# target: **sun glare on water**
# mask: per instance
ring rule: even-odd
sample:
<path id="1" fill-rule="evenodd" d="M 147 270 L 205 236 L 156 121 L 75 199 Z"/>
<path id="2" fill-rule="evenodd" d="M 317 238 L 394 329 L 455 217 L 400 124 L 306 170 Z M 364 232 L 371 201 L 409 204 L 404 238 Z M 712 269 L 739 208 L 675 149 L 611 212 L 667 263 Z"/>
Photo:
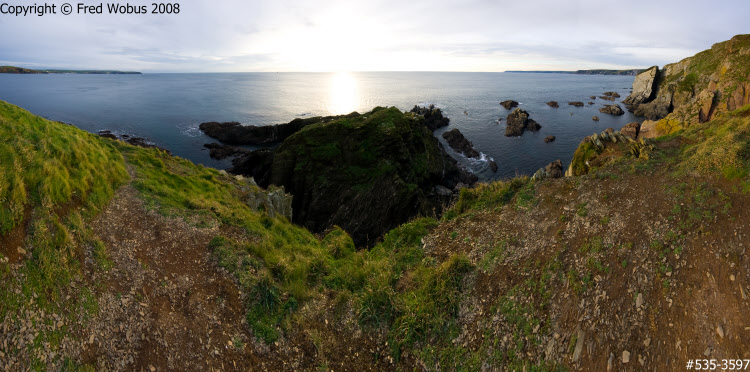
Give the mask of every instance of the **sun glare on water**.
<path id="1" fill-rule="evenodd" d="M 356 110 L 357 106 L 357 83 L 355 78 L 349 72 L 340 72 L 335 74 L 331 77 L 330 88 L 330 95 L 329 106 L 328 108 L 331 114 L 346 114 Z"/>

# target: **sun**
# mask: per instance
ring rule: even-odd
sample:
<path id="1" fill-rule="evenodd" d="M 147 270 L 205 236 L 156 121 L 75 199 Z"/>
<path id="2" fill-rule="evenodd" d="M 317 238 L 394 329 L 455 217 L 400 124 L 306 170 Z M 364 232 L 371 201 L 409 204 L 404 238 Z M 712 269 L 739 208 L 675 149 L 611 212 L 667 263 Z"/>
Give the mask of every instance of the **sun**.
<path id="1" fill-rule="evenodd" d="M 328 109 L 331 114 L 346 114 L 356 110 L 358 102 L 357 87 L 357 82 L 355 78 L 351 73 L 345 72 L 339 72 L 332 75 L 330 83 L 330 91 Z"/>

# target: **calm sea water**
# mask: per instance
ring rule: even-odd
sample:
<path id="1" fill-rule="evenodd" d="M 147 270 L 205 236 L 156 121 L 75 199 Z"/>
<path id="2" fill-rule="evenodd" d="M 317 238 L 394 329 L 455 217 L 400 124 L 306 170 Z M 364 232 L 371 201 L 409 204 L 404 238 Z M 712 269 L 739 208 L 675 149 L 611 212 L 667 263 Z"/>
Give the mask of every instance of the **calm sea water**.
<path id="1" fill-rule="evenodd" d="M 487 169 L 487 162 L 459 159 L 484 179 L 506 178 L 519 174 L 530 174 L 559 158 L 567 167 L 578 144 L 583 137 L 610 127 L 618 129 L 630 121 L 643 121 L 629 113 L 618 117 L 599 113 L 597 109 L 612 102 L 588 98 L 610 90 L 621 93 L 618 103 L 628 95 L 634 77 L 620 76 L 591 76 L 560 74 L 502 73 L 367 72 L 363 73 L 243 73 L 221 74 L 62 75 L 22 75 L 0 74 L 0 98 L 46 118 L 71 123 L 85 130 L 96 132 L 103 129 L 144 137 L 170 150 L 176 155 L 207 166 L 225 168 L 229 162 L 212 160 L 202 145 L 214 141 L 198 131 L 198 124 L 207 121 L 238 121 L 244 124 L 261 125 L 284 123 L 298 117 L 336 114 L 354 111 L 365 112 L 376 106 L 395 106 L 402 110 L 409 110 L 415 105 L 436 104 L 451 120 L 451 125 L 435 132 L 436 136 L 452 128 L 459 128 L 481 153 L 497 162 L 499 170 L 494 174 Z M 504 137 L 506 111 L 498 102 L 513 98 L 543 127 L 539 132 L 526 132 L 521 138 Z M 596 102 L 581 108 L 566 105 L 568 101 Z M 560 109 L 549 108 L 544 102 L 558 100 Z M 556 142 L 544 143 L 543 138 L 549 135 L 557 136 Z M 599 122 L 591 121 L 594 115 L 601 117 Z"/>

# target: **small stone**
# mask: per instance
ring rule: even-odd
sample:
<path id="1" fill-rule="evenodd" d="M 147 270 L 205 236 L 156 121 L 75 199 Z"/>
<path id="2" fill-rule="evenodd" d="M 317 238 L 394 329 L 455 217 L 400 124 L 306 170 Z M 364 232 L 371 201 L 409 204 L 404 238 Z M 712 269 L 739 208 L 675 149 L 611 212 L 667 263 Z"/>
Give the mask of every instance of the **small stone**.
<path id="1" fill-rule="evenodd" d="M 151 372 L 155 372 L 156 370 L 156 368 L 154 366 L 150 365 L 149 365 L 149 369 Z"/>
<path id="2" fill-rule="evenodd" d="M 554 335 L 554 339 L 557 340 L 560 338 L 560 334 L 559 333 L 555 333 Z"/>
<path id="3" fill-rule="evenodd" d="M 736 278 L 734 274 L 730 274 L 730 281 L 735 281 Z"/>
<path id="4" fill-rule="evenodd" d="M 584 344 L 585 334 L 582 330 L 579 330 L 577 334 L 577 339 L 573 357 L 573 362 L 577 362 L 580 358 L 582 353 Z"/>
<path id="5" fill-rule="evenodd" d="M 26 250 L 20 247 L 19 248 L 18 246 L 17 251 L 20 255 L 24 255 L 26 254 Z"/>
<path id="6" fill-rule="evenodd" d="M 723 339 L 725 335 L 724 331 L 721 325 L 718 325 L 716 329 L 716 333 Z"/>
<path id="7" fill-rule="evenodd" d="M 622 363 L 627 364 L 630 360 L 630 352 L 628 351 L 623 351 L 622 356 Z"/>
<path id="8" fill-rule="evenodd" d="M 610 354 L 607 365 L 607 372 L 611 372 L 613 368 L 614 360 L 614 355 L 615 354 L 611 353 Z"/>
<path id="9" fill-rule="evenodd" d="M 642 307 L 644 303 L 644 299 L 643 298 L 642 293 L 638 293 L 638 295 L 636 301 L 636 308 L 640 308 Z"/>
<path id="10" fill-rule="evenodd" d="M 711 353 L 711 349 L 709 346 L 704 352 L 704 354 L 703 352 L 704 356 L 708 357 Z"/>
<path id="11" fill-rule="evenodd" d="M 647 347 L 650 345 L 651 340 L 652 339 L 648 338 L 644 341 L 644 346 Z"/>

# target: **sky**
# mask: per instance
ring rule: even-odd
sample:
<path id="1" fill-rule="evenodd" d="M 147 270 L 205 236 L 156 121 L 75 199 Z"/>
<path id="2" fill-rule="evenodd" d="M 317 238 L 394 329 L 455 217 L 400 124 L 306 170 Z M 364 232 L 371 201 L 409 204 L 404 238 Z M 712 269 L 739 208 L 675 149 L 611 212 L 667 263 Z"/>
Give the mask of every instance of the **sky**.
<path id="1" fill-rule="evenodd" d="M 621 1 L 503 0 L 446 1 L 338 0 L 309 1 L 287 0 L 181 0 L 179 14 L 80 14 L 62 15 L 59 9 L 64 1 L 48 1 L 58 6 L 58 14 L 39 16 L 0 15 L 0 64 L 34 68 L 113 69 L 150 72 L 353 71 L 475 71 L 613 69 L 639 68 L 676 62 L 737 34 L 750 33 L 750 0 Z M 12 5 L 32 5 L 32 0 L 3 0 Z M 129 4 L 146 5 L 150 13 L 152 1 L 135 1 Z M 97 1 L 82 0 L 88 5 L 99 5 Z"/>

